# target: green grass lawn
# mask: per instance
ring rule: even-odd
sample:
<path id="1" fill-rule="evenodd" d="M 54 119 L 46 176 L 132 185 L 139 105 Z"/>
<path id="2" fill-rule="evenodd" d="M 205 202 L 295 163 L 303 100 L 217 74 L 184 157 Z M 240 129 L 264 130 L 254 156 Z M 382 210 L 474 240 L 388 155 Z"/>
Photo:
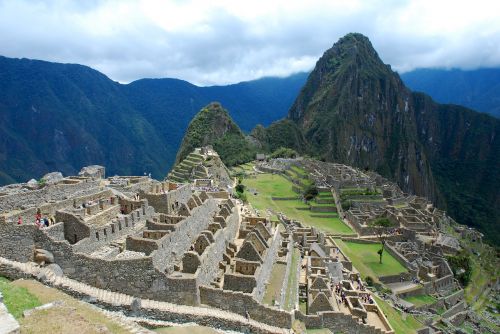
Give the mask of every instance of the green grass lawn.
<path id="1" fill-rule="evenodd" d="M 275 263 L 272 270 L 271 276 L 264 295 L 263 299 L 263 303 L 269 305 L 274 306 L 273 300 L 278 299 L 279 302 L 280 291 L 285 277 L 286 265 L 279 263 Z"/>
<path id="2" fill-rule="evenodd" d="M 248 178 L 243 181 L 243 184 L 249 189 L 254 189 L 266 196 L 273 197 L 297 197 L 300 195 L 292 190 L 292 185 L 290 181 L 289 181 L 281 175 L 271 174 L 259 174 L 254 178 Z"/>
<path id="3" fill-rule="evenodd" d="M 294 247 L 292 255 L 291 268 L 289 276 L 284 279 L 288 279 L 287 288 L 285 297 L 285 301 L 284 310 L 292 310 L 295 308 L 295 304 L 297 296 L 298 278 L 296 274 L 296 270 L 293 268 L 297 268 L 301 259 L 300 255 L 300 251 Z"/>
<path id="4" fill-rule="evenodd" d="M 386 316 L 390 324 L 394 330 L 396 334 L 416 333 L 416 331 L 425 326 L 419 322 L 411 315 L 406 315 L 406 319 L 404 319 L 401 313 L 389 305 L 384 301 L 376 296 L 374 296 L 377 303 L 382 311 Z"/>
<path id="5" fill-rule="evenodd" d="M 331 192 L 329 191 L 321 191 L 318 193 L 318 197 L 321 198 L 329 198 L 333 199 L 333 196 Z"/>
<path id="6" fill-rule="evenodd" d="M 384 251 L 382 264 L 379 263 L 379 256 L 376 252 L 381 248 L 380 244 L 364 244 L 352 242 L 345 242 L 339 239 L 335 239 L 335 241 L 342 251 L 349 257 L 352 262 L 354 267 L 359 270 L 363 278 L 367 276 L 374 278 L 381 276 L 394 275 L 399 274 L 403 272 L 407 272 L 407 269 L 402 265 L 392 256 L 386 251 Z"/>
<path id="7" fill-rule="evenodd" d="M 413 304 L 417 307 L 424 305 L 429 305 L 434 303 L 438 300 L 434 297 L 429 295 L 421 295 L 417 296 L 412 296 L 406 297 L 403 299 Z"/>
<path id="8" fill-rule="evenodd" d="M 0 290 L 2 293 L 4 298 L 4 302 L 6 306 L 9 311 L 16 319 L 21 319 L 23 311 L 36 307 L 41 305 L 41 304 L 37 297 L 33 295 L 25 288 L 12 285 L 10 281 L 3 277 L 0 277 Z"/>
<path id="9" fill-rule="evenodd" d="M 299 196 L 291 190 L 292 183 L 280 175 L 264 174 L 259 174 L 254 178 L 248 178 L 243 180 L 243 184 L 249 189 L 258 191 L 256 196 L 253 192 L 247 191 L 247 198 L 254 208 L 262 212 L 267 209 L 271 209 L 275 212 L 282 212 L 291 219 L 297 220 L 303 223 L 304 225 L 317 227 L 328 233 L 337 234 L 352 234 L 353 232 L 339 217 L 312 217 L 312 215 L 330 215 L 333 213 L 318 213 L 307 210 L 300 210 L 300 208 L 309 209 L 309 205 L 299 200 L 280 200 L 274 201 L 271 197 L 286 197 Z"/>

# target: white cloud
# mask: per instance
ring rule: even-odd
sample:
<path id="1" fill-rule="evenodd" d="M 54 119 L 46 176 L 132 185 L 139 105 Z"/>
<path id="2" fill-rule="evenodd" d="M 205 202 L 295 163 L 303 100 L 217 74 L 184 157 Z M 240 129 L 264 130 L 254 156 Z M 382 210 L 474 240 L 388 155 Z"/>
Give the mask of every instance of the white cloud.
<path id="1" fill-rule="evenodd" d="M 363 1 L 359 0 L 312 0 L 308 1 L 278 0 L 233 1 L 229 0 L 152 1 L 111 0 L 97 1 L 40 1 L 34 0 L 14 1 L 0 0 L 0 54 L 11 57 L 27 57 L 52 61 L 81 63 L 96 68 L 115 80 L 125 82 L 145 77 L 176 77 L 200 84 L 223 84 L 272 75 L 284 76 L 294 72 L 310 70 L 319 56 L 343 35 L 349 32 L 361 32 L 369 37 L 383 60 L 403 72 L 418 67 L 453 67 L 468 68 L 500 66 L 500 4 L 496 1 L 477 0 L 473 2 L 416 0 Z"/>

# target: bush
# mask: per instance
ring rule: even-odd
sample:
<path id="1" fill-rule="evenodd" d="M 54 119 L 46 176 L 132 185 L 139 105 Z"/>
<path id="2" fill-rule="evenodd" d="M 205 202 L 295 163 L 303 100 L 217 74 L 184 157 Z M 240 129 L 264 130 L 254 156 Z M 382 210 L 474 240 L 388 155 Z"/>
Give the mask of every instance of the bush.
<path id="1" fill-rule="evenodd" d="M 374 281 L 372 277 L 371 276 L 367 276 L 365 279 L 366 284 L 369 286 L 373 286 Z"/>
<path id="2" fill-rule="evenodd" d="M 235 187 L 236 192 L 241 193 L 243 193 L 245 189 L 245 185 L 244 185 L 240 183 Z"/>
<path id="3" fill-rule="evenodd" d="M 304 199 L 307 201 L 311 200 L 317 196 L 318 196 L 319 192 L 316 186 L 314 184 L 309 186 L 304 190 L 303 195 Z"/>
<path id="4" fill-rule="evenodd" d="M 247 203 L 248 203 L 247 194 L 243 192 L 236 192 L 236 198 L 240 199 L 242 202 Z"/>

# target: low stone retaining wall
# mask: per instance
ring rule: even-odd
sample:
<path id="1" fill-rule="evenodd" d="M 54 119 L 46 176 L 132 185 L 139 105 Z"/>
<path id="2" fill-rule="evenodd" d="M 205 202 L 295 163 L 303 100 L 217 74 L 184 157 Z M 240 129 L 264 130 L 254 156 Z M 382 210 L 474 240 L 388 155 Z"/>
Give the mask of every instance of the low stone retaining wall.
<path id="1" fill-rule="evenodd" d="M 411 281 L 412 277 L 413 278 L 411 274 L 409 273 L 401 273 L 401 274 L 382 276 L 380 276 L 379 279 L 382 283 L 387 284 L 396 283 L 401 282 L 401 278 L 403 278 L 405 282 L 406 281 Z"/>
<path id="2" fill-rule="evenodd" d="M 337 212 L 337 208 L 336 207 L 332 205 L 333 206 L 311 206 L 310 208 L 311 212 Z"/>
<path id="3" fill-rule="evenodd" d="M 464 301 L 462 301 L 460 302 L 449 309 L 442 314 L 442 318 L 449 318 L 461 312 L 465 311 L 466 307 L 466 302 Z"/>
<path id="4" fill-rule="evenodd" d="M 316 218 L 338 218 L 338 215 L 337 214 L 325 215 L 312 214 L 309 216 Z"/>
<path id="5" fill-rule="evenodd" d="M 376 334 L 389 333 L 373 326 L 361 323 L 359 318 L 339 312 L 320 312 L 316 315 L 304 315 L 301 311 L 295 310 L 295 318 L 302 321 L 308 329 L 323 328 L 327 328 L 336 333 L 339 332 L 349 334 Z"/>
<path id="6" fill-rule="evenodd" d="M 35 264 L 14 262 L 0 257 L 0 274 L 11 279 L 27 278 L 35 278 L 74 297 L 97 305 L 109 310 L 121 312 L 128 316 L 143 317 L 177 323 L 193 322 L 201 325 L 247 333 L 267 334 L 272 333 L 287 333 L 288 329 L 264 324 L 259 322 L 231 312 L 210 308 L 185 306 L 146 299 L 142 299 L 93 287 L 65 277 L 56 277 L 55 274 L 45 268 L 38 268 Z M 277 316 L 271 313 L 270 317 Z"/>
<path id="7" fill-rule="evenodd" d="M 251 295 L 236 291 L 228 291 L 205 286 L 200 286 L 200 299 L 202 304 L 208 305 L 220 309 L 230 311 L 257 321 L 270 325 L 285 328 L 291 328 L 293 320 L 293 314 L 276 308 L 268 307 L 257 302 Z"/>

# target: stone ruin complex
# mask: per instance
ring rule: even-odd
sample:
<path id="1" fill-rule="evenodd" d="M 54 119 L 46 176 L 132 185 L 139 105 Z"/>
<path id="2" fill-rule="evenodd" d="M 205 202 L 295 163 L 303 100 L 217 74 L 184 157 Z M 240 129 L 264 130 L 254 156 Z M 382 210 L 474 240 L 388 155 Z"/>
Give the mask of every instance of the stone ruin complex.
<path id="1" fill-rule="evenodd" d="M 260 333 L 284 333 L 289 331 L 295 319 L 302 321 L 308 328 L 328 328 L 334 332 L 357 333 L 394 333 L 392 328 L 350 260 L 336 245 L 334 237 L 283 216 L 277 222 L 251 215 L 244 204 L 233 198 L 230 192 L 233 184 L 227 170 L 211 147 L 195 150 L 161 182 L 145 176 L 116 176 L 105 178 L 105 168 L 98 166 L 86 167 L 76 176 L 49 175 L 50 182 L 17 184 L 0 188 L 0 275 L 16 278 L 33 276 L 78 297 L 93 300 L 96 304 L 129 314 L 176 322 L 190 321 L 236 331 Z M 371 175 L 344 165 L 323 163 L 311 160 L 263 162 L 261 168 L 280 173 L 292 163 L 298 163 L 310 172 L 317 185 L 331 190 L 339 213 L 357 233 L 350 239 L 368 243 L 377 242 L 370 222 L 383 216 L 394 224 L 387 231 L 387 250 L 409 270 L 405 277 L 380 277 L 380 281 L 393 289 L 395 305 L 400 305 L 401 297 L 415 294 L 432 293 L 440 296 L 439 303 L 453 316 L 464 310 L 463 294 L 443 256 L 459 251 L 459 244 L 439 229 L 451 219 L 422 198 L 404 194 L 398 187 L 377 175 Z M 289 282 L 286 278 L 272 306 L 262 302 L 275 263 L 285 266 L 285 278 L 294 275 L 299 283 L 291 296 L 292 309 L 284 307 Z M 352 198 L 350 208 L 344 212 L 341 204 L 342 188 L 368 189 L 374 193 L 369 199 Z M 465 231 L 471 238 L 480 239 L 480 235 Z"/>

